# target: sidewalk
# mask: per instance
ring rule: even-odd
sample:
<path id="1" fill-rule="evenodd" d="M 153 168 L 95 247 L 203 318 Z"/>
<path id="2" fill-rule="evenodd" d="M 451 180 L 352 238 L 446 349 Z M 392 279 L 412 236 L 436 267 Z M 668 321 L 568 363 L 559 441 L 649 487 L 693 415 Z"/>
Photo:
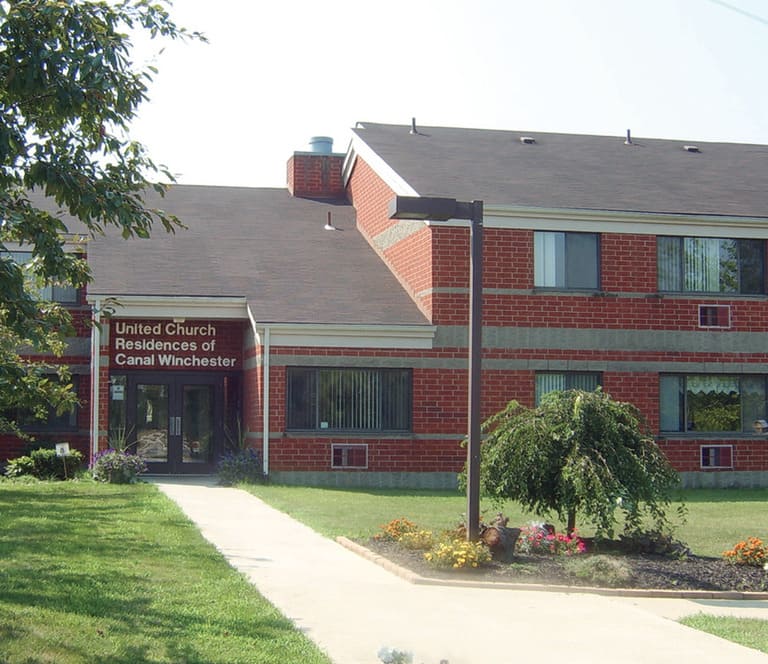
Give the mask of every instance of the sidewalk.
<path id="1" fill-rule="evenodd" d="M 152 481 L 179 506 L 216 548 L 337 664 L 381 664 L 376 654 L 383 645 L 414 653 L 414 664 L 505 664 L 556 653 L 572 664 L 620 663 L 625 664 L 679 664 L 680 660 L 708 664 L 738 661 L 742 664 L 768 664 L 768 656 L 674 623 L 677 617 L 704 612 L 720 615 L 746 615 L 768 619 L 768 600 L 747 602 L 729 601 L 606 597 L 582 593 L 558 593 L 518 590 L 414 585 L 320 535 L 241 490 L 218 487 L 204 480 L 156 478 Z"/>

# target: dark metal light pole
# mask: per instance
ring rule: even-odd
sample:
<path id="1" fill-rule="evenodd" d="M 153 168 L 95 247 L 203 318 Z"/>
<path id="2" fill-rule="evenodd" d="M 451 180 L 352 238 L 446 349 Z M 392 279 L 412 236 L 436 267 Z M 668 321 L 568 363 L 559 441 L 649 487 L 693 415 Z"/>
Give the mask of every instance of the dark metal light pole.
<path id="1" fill-rule="evenodd" d="M 473 541 L 478 538 L 479 530 L 481 411 L 482 305 L 483 223 L 483 201 L 463 202 L 448 198 L 398 196 L 390 202 L 389 210 L 390 218 L 410 220 L 425 220 L 444 221 L 450 219 L 470 220 L 470 281 L 468 359 L 469 365 L 468 412 L 467 480 L 467 539 Z"/>

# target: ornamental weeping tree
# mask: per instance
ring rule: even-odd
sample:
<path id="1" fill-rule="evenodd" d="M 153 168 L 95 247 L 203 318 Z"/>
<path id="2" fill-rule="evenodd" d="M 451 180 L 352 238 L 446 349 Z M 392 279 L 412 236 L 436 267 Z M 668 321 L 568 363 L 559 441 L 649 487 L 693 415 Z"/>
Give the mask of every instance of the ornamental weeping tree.
<path id="1" fill-rule="evenodd" d="M 571 390 L 547 394 L 538 408 L 529 409 L 514 401 L 483 424 L 488 437 L 483 441 L 481 464 L 481 482 L 484 492 L 492 498 L 517 500 L 529 510 L 542 514 L 553 513 L 566 522 L 569 534 L 575 529 L 577 513 L 594 523 L 599 535 L 613 536 L 617 509 L 625 515 L 625 532 L 635 532 L 641 529 L 644 517 L 649 517 L 658 531 L 667 530 L 669 523 L 666 514 L 678 476 L 649 433 L 638 411 L 633 405 L 615 401 L 601 391 L 589 392 Z"/>
<path id="2" fill-rule="evenodd" d="M 83 0 L 0 0 L 0 429 L 20 432 L 12 414 L 20 408 L 42 417 L 51 406 L 61 411 L 75 403 L 66 369 L 57 369 L 61 380 L 50 380 L 51 367 L 45 361 L 29 361 L 28 356 L 60 356 L 72 329 L 69 313 L 43 295 L 54 285 L 83 287 L 92 277 L 81 253 L 73 252 L 63 238 L 68 234 L 97 235 L 112 225 L 125 237 L 147 237 L 155 222 L 169 232 L 180 226 L 179 220 L 164 211 L 145 207 L 144 196 L 150 189 L 162 194 L 166 186 L 150 180 L 156 176 L 172 182 L 171 173 L 152 162 L 142 145 L 128 139 L 129 124 L 147 95 L 147 85 L 156 70 L 133 64 L 128 31 L 145 32 L 154 37 L 203 39 L 198 33 L 189 33 L 174 23 L 160 0 L 87 1 Z M 31 259 L 22 267 L 8 251 L 25 252 Z M 64 213 L 80 222 L 78 229 L 68 228 L 62 220 Z"/>

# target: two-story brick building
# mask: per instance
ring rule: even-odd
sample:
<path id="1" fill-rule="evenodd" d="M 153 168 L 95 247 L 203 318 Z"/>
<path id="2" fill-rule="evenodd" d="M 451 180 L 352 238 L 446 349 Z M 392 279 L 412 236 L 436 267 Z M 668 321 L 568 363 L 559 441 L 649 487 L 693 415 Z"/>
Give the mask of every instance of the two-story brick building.
<path id="1" fill-rule="evenodd" d="M 532 406 L 547 390 L 598 387 L 641 408 L 666 453 L 689 485 L 768 485 L 768 438 L 754 424 L 768 418 L 768 304 L 765 263 L 768 234 L 767 146 L 463 129 L 384 125 L 359 123 L 345 155 L 324 151 L 295 153 L 288 163 L 288 190 L 174 186 L 162 206 L 180 217 L 189 229 L 170 237 L 157 232 L 150 240 L 96 239 L 87 246 L 95 277 L 86 299 L 95 312 L 114 299 L 113 317 L 93 329 L 87 371 L 79 354 L 81 416 L 71 421 L 71 439 L 87 436 L 94 452 L 120 432 L 136 443 L 157 472 L 206 472 L 240 430 L 250 445 L 263 451 L 268 472 L 276 480 L 317 483 L 451 486 L 463 463 L 466 427 L 469 234 L 467 221 L 399 222 L 389 218 L 388 207 L 394 195 L 437 196 L 484 201 L 482 412 L 487 417 L 513 398 Z"/>

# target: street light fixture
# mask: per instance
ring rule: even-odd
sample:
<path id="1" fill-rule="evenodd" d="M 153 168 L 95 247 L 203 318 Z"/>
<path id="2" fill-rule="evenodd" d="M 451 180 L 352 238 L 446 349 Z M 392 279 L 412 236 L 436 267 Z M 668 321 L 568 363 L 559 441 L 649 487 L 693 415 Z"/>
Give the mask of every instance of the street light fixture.
<path id="1" fill-rule="evenodd" d="M 389 217 L 401 220 L 422 220 L 445 221 L 451 219 L 470 220 L 470 271 L 469 340 L 468 437 L 467 460 L 467 539 L 473 541 L 478 538 L 479 528 L 481 413 L 480 405 L 481 389 L 482 321 L 483 210 L 483 201 L 464 202 L 449 198 L 430 197 L 396 196 L 389 204 Z"/>

